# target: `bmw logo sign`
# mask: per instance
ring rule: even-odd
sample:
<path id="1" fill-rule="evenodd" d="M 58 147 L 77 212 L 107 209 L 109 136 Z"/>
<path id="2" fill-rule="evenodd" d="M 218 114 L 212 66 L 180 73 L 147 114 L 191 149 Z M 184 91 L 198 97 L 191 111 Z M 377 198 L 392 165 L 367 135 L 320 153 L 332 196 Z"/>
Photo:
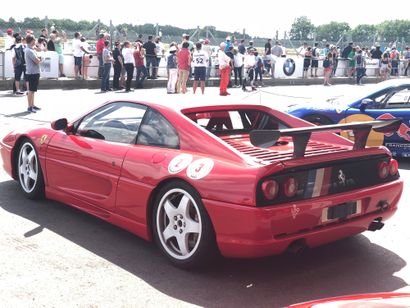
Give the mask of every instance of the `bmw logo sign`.
<path id="1" fill-rule="evenodd" d="M 290 76 L 294 74 L 295 70 L 295 63 L 293 59 L 289 58 L 284 62 L 283 67 L 283 71 L 286 76 Z"/>

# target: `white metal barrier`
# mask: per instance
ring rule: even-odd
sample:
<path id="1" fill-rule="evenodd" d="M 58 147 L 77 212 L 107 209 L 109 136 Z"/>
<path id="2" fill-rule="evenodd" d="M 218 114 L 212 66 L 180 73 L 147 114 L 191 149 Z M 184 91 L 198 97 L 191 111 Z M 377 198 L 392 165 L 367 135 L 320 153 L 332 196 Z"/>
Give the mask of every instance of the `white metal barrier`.
<path id="1" fill-rule="evenodd" d="M 274 77 L 277 78 L 303 78 L 303 67 L 304 57 L 281 57 L 276 59 Z M 59 57 L 57 53 L 52 51 L 40 52 L 41 57 L 44 59 L 40 65 L 40 76 L 43 78 L 58 78 L 59 74 Z M 0 53 L 0 78 L 14 78 L 14 71 L 11 58 L 12 52 L 8 51 Z M 72 54 L 64 54 L 64 73 L 67 77 L 74 78 L 74 58 Z M 92 78 L 97 78 L 98 74 L 98 68 L 99 64 L 97 56 L 93 56 L 88 66 L 88 76 Z M 379 61 L 372 59 L 366 59 L 366 72 L 367 76 L 376 76 L 376 71 L 379 67 Z M 346 76 L 348 68 L 348 60 L 344 59 L 339 59 L 335 73 L 335 77 Z M 158 77 L 167 77 L 166 61 L 166 57 L 162 57 L 160 63 L 158 73 Z M 213 55 L 210 77 L 218 77 L 218 70 L 216 64 L 216 57 Z M 399 68 L 399 75 L 402 76 L 407 65 L 408 61 L 401 60 Z M 318 72 L 318 76 L 323 76 L 323 60 L 319 60 Z M 115 71 L 111 69 L 111 77 Z M 137 73 L 134 70 L 134 76 Z M 309 74 L 310 76 L 310 67 Z"/>

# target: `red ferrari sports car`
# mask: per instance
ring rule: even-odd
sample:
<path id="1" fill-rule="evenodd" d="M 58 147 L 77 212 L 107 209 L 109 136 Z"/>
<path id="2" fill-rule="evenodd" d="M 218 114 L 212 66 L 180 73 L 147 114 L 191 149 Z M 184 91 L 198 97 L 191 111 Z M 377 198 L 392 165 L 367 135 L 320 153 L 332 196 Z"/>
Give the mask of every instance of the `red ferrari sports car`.
<path id="1" fill-rule="evenodd" d="M 404 185 L 399 178 L 398 165 L 385 147 L 365 147 L 367 137 L 371 129 L 381 132 L 394 131 L 400 124 L 400 120 L 393 120 L 331 125 L 318 127 L 282 112 L 258 105 L 232 105 L 199 107 L 177 110 L 161 105 L 131 101 L 110 101 L 72 122 L 62 119 L 53 122 L 51 126 L 25 131 L 15 131 L 7 135 L 0 144 L 4 168 L 20 184 L 23 194 L 32 199 L 45 197 L 68 204 L 128 230 L 147 240 L 154 239 L 164 254 L 176 265 L 186 268 L 196 267 L 208 262 L 219 253 L 226 257 L 250 258 L 278 254 L 290 249 L 317 246 L 369 230 L 376 231 L 395 213 Z M 355 136 L 354 143 L 335 134 L 341 130 L 350 130 Z"/>

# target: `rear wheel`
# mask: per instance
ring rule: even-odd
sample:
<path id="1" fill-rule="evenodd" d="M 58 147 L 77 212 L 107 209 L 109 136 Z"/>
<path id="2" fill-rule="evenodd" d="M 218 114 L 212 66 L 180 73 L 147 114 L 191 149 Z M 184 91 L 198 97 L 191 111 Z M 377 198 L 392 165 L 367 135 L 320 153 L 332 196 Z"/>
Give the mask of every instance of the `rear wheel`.
<path id="1" fill-rule="evenodd" d="M 314 124 L 319 126 L 322 125 L 329 125 L 334 123 L 331 120 L 325 116 L 321 115 L 310 115 L 303 117 L 303 119 Z"/>
<path id="2" fill-rule="evenodd" d="M 216 255 L 216 248 L 214 231 L 211 222 L 198 193 L 189 185 L 183 182 L 178 182 L 167 183 L 160 191 L 156 199 L 153 216 L 154 236 L 158 245 L 169 260 L 174 264 L 182 268 L 189 269 L 200 267 L 213 260 Z"/>
<path id="3" fill-rule="evenodd" d="M 39 161 L 38 156 L 33 144 L 30 140 L 26 139 L 22 143 L 19 149 L 18 155 L 17 166 L 18 178 L 20 186 L 25 195 L 30 199 L 40 199 L 44 197 L 44 180 L 43 175 Z"/>

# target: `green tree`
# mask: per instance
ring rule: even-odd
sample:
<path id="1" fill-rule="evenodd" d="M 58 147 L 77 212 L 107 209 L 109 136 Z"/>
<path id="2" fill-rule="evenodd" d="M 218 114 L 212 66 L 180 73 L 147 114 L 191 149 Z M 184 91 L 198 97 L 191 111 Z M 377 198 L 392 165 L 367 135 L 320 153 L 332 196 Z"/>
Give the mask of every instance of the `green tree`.
<path id="1" fill-rule="evenodd" d="M 350 30 L 350 26 L 345 22 L 331 22 L 331 23 L 318 26 L 316 29 L 316 39 L 319 40 L 325 40 L 333 42 L 337 42 L 339 40 L 342 35 L 347 34 Z"/>
<path id="2" fill-rule="evenodd" d="M 40 29 L 44 27 L 44 23 L 37 17 L 32 17 L 34 18 L 24 18 L 23 22 L 21 23 L 23 24 L 25 28 L 32 29 Z"/>
<path id="3" fill-rule="evenodd" d="M 377 33 L 377 30 L 375 25 L 371 25 L 361 24 L 363 25 L 359 25 L 356 27 L 351 31 L 352 39 L 355 42 L 364 42 L 373 41 Z"/>
<path id="4" fill-rule="evenodd" d="M 293 40 L 306 40 L 311 38 L 314 31 L 315 27 L 311 22 L 309 18 L 305 16 L 302 16 L 295 19 L 291 27 L 290 34 L 290 38 Z"/>
<path id="5" fill-rule="evenodd" d="M 379 32 L 379 37 L 383 40 L 392 42 L 398 39 L 401 40 L 401 38 L 405 38 L 405 42 L 410 40 L 410 20 L 395 20 L 393 21 L 385 21 L 377 26 L 378 34 Z"/>

